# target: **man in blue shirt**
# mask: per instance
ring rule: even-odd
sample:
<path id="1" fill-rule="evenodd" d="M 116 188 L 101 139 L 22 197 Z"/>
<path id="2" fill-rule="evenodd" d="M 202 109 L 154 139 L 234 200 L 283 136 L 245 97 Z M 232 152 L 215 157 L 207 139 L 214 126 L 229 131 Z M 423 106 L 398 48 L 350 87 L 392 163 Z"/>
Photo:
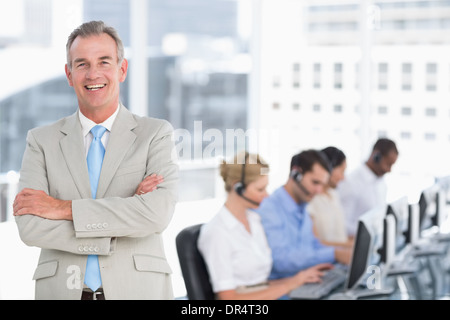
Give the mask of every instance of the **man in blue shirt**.
<path id="1" fill-rule="evenodd" d="M 260 214 L 270 247 L 272 251 L 273 263 L 270 279 L 276 279 L 294 275 L 299 271 L 321 263 L 331 263 L 336 262 L 349 264 L 351 256 L 351 249 L 328 246 L 321 244 L 314 234 L 312 221 L 307 211 L 307 203 L 317 194 L 323 191 L 323 187 L 327 184 L 331 170 L 328 160 L 320 151 L 310 149 L 293 156 L 291 160 L 291 169 L 288 181 L 271 195 L 264 200 L 256 211 Z"/>

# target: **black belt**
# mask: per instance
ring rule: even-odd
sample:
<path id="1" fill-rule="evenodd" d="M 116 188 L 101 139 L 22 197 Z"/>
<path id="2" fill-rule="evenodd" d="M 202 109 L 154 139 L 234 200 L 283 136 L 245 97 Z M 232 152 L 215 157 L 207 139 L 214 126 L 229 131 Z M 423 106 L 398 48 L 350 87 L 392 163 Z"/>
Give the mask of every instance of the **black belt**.
<path id="1" fill-rule="evenodd" d="M 105 296 L 103 291 L 95 291 L 97 292 L 87 291 L 83 290 L 82 293 L 81 300 L 105 300 Z"/>

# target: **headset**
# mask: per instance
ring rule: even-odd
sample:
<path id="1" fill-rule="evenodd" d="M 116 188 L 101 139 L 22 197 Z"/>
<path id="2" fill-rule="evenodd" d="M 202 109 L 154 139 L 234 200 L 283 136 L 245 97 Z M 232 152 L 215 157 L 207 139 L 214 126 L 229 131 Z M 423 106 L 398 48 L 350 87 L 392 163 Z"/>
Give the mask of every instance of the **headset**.
<path id="1" fill-rule="evenodd" d="M 235 192 L 241 197 L 249 202 L 254 205 L 259 206 L 260 204 L 260 202 L 255 201 L 245 196 L 244 195 L 245 190 L 246 186 L 245 185 L 245 172 L 246 162 L 249 156 L 248 152 L 247 154 L 246 152 L 244 162 L 242 166 L 241 181 L 235 184 L 234 187 Z"/>
<path id="2" fill-rule="evenodd" d="M 303 178 L 303 174 L 297 170 L 296 169 L 292 169 L 291 172 L 290 176 L 292 177 L 294 181 L 307 196 L 309 196 L 311 193 L 305 188 L 301 182 Z"/>
<path id="3" fill-rule="evenodd" d="M 378 151 L 374 153 L 373 158 L 374 163 L 379 164 L 381 160 L 382 156 L 380 151 Z"/>

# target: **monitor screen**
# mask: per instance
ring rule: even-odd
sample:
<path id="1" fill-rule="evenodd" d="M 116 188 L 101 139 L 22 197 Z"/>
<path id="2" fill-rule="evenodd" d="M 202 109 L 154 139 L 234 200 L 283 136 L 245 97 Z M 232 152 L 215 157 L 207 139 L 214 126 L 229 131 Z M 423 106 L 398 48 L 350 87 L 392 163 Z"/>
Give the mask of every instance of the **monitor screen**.
<path id="1" fill-rule="evenodd" d="M 369 230 L 364 222 L 360 220 L 358 223 L 357 231 L 356 235 L 353 249 L 353 253 L 347 278 L 346 280 L 345 289 L 348 290 L 354 289 L 365 275 L 369 257 L 370 249 L 372 242 L 372 236 Z"/>
<path id="2" fill-rule="evenodd" d="M 357 287 L 361 280 L 370 275 L 367 271 L 367 267 L 370 265 L 375 265 L 379 264 L 380 256 L 377 249 L 382 246 L 383 240 L 383 220 L 385 216 L 386 209 L 385 205 L 377 208 L 370 210 L 361 216 L 359 220 L 354 242 L 352 258 L 350 263 L 347 277 L 345 285 L 345 290 L 351 290 Z"/>
<path id="3" fill-rule="evenodd" d="M 439 208 L 439 184 L 434 184 L 428 187 L 422 191 L 419 200 L 419 227 L 421 231 L 428 229 L 437 223 L 437 217 L 440 213 L 438 212 Z"/>
<path id="4" fill-rule="evenodd" d="M 399 254 L 404 248 L 408 242 L 407 240 L 409 216 L 409 208 L 408 197 L 405 196 L 389 203 L 387 207 L 387 215 L 391 214 L 395 219 L 395 226 L 396 224 L 395 233 L 395 244 L 394 246 L 395 254 Z"/>
<path id="5" fill-rule="evenodd" d="M 441 177 L 437 178 L 436 177 L 436 182 L 439 186 L 442 192 L 443 198 L 442 200 L 444 204 L 450 204 L 450 175 L 449 175 Z"/>
<path id="6" fill-rule="evenodd" d="M 419 212 L 419 208 L 418 204 L 411 204 L 409 205 L 408 226 L 406 234 L 406 240 L 407 244 L 414 244 L 419 240 L 420 236 L 420 230 L 419 219 L 420 221 Z"/>

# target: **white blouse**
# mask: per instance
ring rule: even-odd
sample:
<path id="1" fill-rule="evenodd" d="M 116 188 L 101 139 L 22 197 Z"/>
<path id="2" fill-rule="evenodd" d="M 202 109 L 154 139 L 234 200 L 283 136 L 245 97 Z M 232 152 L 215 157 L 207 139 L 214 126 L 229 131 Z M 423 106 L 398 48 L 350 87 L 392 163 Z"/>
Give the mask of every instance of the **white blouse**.
<path id="1" fill-rule="evenodd" d="M 318 238 L 321 240 L 331 242 L 347 242 L 347 234 L 345 224 L 345 215 L 337 191 L 331 188 L 326 191 L 328 192 L 315 195 L 308 205 L 308 211 L 314 222 L 314 225 L 318 234 Z"/>
<path id="2" fill-rule="evenodd" d="M 207 223 L 202 226 L 198 241 L 198 247 L 203 256 L 209 271 L 210 279 L 214 292 L 237 289 L 237 287 L 258 284 L 267 281 L 272 267 L 272 259 L 270 247 L 268 245 L 265 233 L 258 214 L 250 210 L 247 211 L 247 217 L 249 222 L 251 233 L 247 231 L 242 223 L 237 220 L 224 205 L 219 212 Z"/>

